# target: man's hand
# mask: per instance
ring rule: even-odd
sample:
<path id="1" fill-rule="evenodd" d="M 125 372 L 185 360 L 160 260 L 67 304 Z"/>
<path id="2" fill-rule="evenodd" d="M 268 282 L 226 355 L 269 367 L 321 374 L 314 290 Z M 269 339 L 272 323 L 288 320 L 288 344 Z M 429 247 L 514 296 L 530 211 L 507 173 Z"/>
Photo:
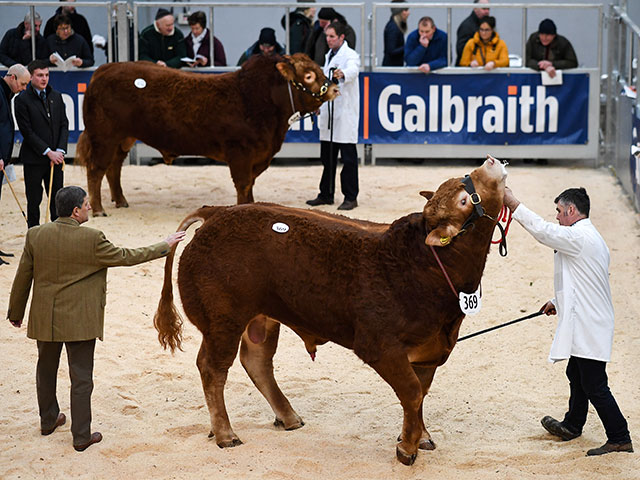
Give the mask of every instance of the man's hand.
<path id="1" fill-rule="evenodd" d="M 52 53 L 49 58 L 50 62 L 54 64 L 55 65 L 57 65 L 57 59 Z"/>
<path id="2" fill-rule="evenodd" d="M 0 160 L 0 171 L 3 171 L 4 169 L 4 162 L 1 158 Z"/>
<path id="3" fill-rule="evenodd" d="M 338 68 L 336 68 L 336 69 L 333 73 L 333 78 L 335 78 L 339 80 L 342 79 L 344 79 L 344 75 L 343 71 Z"/>
<path id="4" fill-rule="evenodd" d="M 424 63 L 418 67 L 420 71 L 421 71 L 426 74 L 430 73 L 431 69 L 429 64 L 428 63 Z"/>
<path id="5" fill-rule="evenodd" d="M 473 59 L 470 63 L 470 67 L 473 67 L 474 68 L 479 66 L 479 62 L 478 64 L 477 60 Z"/>
<path id="6" fill-rule="evenodd" d="M 552 66 L 554 65 L 549 65 L 545 70 L 549 75 L 552 79 L 553 78 L 556 76 L 556 69 Z"/>
<path id="7" fill-rule="evenodd" d="M 169 245 L 171 247 L 176 244 L 185 239 L 186 235 L 186 231 L 181 231 L 170 234 L 165 240 Z"/>
<path id="8" fill-rule="evenodd" d="M 64 161 L 64 154 L 61 152 L 50 150 L 47 154 L 47 156 L 52 164 L 62 164 Z"/>
<path id="9" fill-rule="evenodd" d="M 540 70 L 545 70 L 545 72 L 548 67 L 552 67 L 553 66 L 552 62 L 551 62 L 547 60 L 542 60 L 538 62 L 538 66 Z"/>
<path id="10" fill-rule="evenodd" d="M 164 61 L 158 60 L 156 63 L 161 66 L 165 66 L 166 68 L 167 64 Z"/>
<path id="11" fill-rule="evenodd" d="M 519 205 L 520 203 L 516 197 L 514 195 L 512 191 L 509 187 L 505 187 L 505 192 L 503 200 L 503 204 L 513 212 L 514 212 Z"/>
<path id="12" fill-rule="evenodd" d="M 9 319 L 10 322 L 14 327 L 19 328 L 21 327 L 22 323 L 22 319 L 15 321 L 13 321 Z"/>
<path id="13" fill-rule="evenodd" d="M 556 315 L 557 313 L 556 309 L 554 305 L 551 301 L 548 301 L 541 307 L 539 311 L 544 313 L 548 316 L 552 315 Z"/>
<path id="14" fill-rule="evenodd" d="M 199 64 L 203 66 L 206 66 L 208 62 L 208 60 L 209 59 L 205 58 L 198 57 L 196 60 L 195 64 Z"/>
<path id="15" fill-rule="evenodd" d="M 489 61 L 484 65 L 484 69 L 487 70 L 491 70 L 495 68 L 495 62 L 493 61 Z"/>
<path id="16" fill-rule="evenodd" d="M 84 61 L 80 58 L 75 58 L 77 59 L 72 60 L 72 65 L 78 67 L 82 66 L 83 62 Z"/>
<path id="17" fill-rule="evenodd" d="M 427 37 L 428 36 L 421 36 L 419 40 L 419 42 L 424 48 L 428 48 L 430 41 Z"/>

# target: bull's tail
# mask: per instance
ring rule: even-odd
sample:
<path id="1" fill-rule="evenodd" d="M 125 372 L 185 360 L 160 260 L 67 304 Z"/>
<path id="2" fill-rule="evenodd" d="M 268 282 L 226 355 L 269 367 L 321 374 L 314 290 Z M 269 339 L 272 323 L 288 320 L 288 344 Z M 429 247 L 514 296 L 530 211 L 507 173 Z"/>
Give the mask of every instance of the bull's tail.
<path id="1" fill-rule="evenodd" d="M 154 316 L 154 325 L 158 333 L 158 338 L 160 343 L 164 349 L 169 348 L 173 354 L 176 349 L 182 350 L 182 331 L 183 321 L 180 314 L 176 308 L 173 300 L 172 277 L 173 261 L 177 244 L 172 247 L 170 252 L 166 258 L 164 281 L 161 296 L 157 310 Z M 205 206 L 189 214 L 181 223 L 177 230 L 180 231 L 186 230 L 190 225 L 199 221 L 205 222 L 213 213 L 215 207 L 209 207 Z"/>
<path id="2" fill-rule="evenodd" d="M 91 142 L 88 135 L 86 131 L 83 131 L 79 137 L 78 142 L 76 146 L 76 154 L 74 160 L 74 164 L 86 166 L 88 165 L 91 157 Z"/>

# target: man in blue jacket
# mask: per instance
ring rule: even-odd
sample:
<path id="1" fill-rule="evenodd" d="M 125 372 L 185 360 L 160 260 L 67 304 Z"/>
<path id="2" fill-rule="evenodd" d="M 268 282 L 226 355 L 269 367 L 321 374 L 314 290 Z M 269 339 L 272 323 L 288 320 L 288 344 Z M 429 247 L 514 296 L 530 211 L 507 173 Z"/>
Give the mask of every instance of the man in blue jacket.
<path id="1" fill-rule="evenodd" d="M 447 34 L 441 30 L 437 29 L 432 18 L 426 16 L 419 19 L 418 28 L 409 34 L 405 46 L 404 55 L 406 66 L 417 66 L 423 73 L 427 74 L 434 70 L 447 66 Z"/>

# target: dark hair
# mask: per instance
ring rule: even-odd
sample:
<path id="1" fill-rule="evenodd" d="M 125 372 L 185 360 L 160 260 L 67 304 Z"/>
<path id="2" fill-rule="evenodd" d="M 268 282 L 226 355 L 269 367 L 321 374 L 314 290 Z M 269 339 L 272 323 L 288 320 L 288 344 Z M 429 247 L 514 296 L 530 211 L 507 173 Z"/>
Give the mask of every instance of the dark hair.
<path id="1" fill-rule="evenodd" d="M 331 24 L 326 28 L 332 28 L 335 32 L 338 37 L 342 35 L 346 35 L 346 25 L 338 20 L 335 20 L 331 22 Z"/>
<path id="2" fill-rule="evenodd" d="M 55 205 L 58 216 L 63 217 L 70 217 L 76 207 L 81 208 L 85 199 L 88 196 L 85 190 L 77 186 L 67 186 L 58 191 L 55 197 Z"/>
<path id="3" fill-rule="evenodd" d="M 479 24 L 479 28 L 483 23 L 487 23 L 492 29 L 493 30 L 495 30 L 496 22 L 496 21 L 495 17 L 491 16 L 486 16 L 482 18 L 481 17 Z"/>
<path id="4" fill-rule="evenodd" d="M 71 19 L 69 15 L 65 13 L 56 14 L 53 21 L 56 28 L 61 25 L 72 25 L 72 23 Z"/>
<path id="5" fill-rule="evenodd" d="M 418 25 L 424 25 L 429 24 L 436 28 L 435 22 L 434 21 L 431 17 L 427 16 L 424 16 L 418 20 Z"/>
<path id="6" fill-rule="evenodd" d="M 190 15 L 189 16 L 187 20 L 189 25 L 191 25 L 200 24 L 203 29 L 206 28 L 206 16 L 204 12 L 200 11 L 196 11 Z"/>
<path id="7" fill-rule="evenodd" d="M 32 61 L 28 64 L 27 68 L 30 74 L 33 75 L 34 71 L 37 69 L 48 69 L 49 67 L 49 61 L 45 59 L 37 59 Z"/>
<path id="8" fill-rule="evenodd" d="M 556 204 L 560 202 L 566 205 L 573 204 L 579 212 L 589 218 L 590 206 L 590 200 L 585 188 L 581 187 L 579 188 L 571 188 L 564 191 L 554 199 L 554 203 Z"/>

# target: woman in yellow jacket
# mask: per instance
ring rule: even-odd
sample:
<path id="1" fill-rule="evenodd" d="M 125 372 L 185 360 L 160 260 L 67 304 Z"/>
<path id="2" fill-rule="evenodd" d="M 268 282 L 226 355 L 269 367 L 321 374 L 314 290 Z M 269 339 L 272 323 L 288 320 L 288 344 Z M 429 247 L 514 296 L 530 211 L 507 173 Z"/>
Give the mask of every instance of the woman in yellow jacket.
<path id="1" fill-rule="evenodd" d="M 508 50 L 505 42 L 499 36 L 495 29 L 495 17 L 490 16 L 486 16 L 481 19 L 478 31 L 474 35 L 465 45 L 460 62 L 460 66 L 467 66 L 476 67 L 483 66 L 487 71 L 497 67 L 507 67 L 509 63 Z"/>

